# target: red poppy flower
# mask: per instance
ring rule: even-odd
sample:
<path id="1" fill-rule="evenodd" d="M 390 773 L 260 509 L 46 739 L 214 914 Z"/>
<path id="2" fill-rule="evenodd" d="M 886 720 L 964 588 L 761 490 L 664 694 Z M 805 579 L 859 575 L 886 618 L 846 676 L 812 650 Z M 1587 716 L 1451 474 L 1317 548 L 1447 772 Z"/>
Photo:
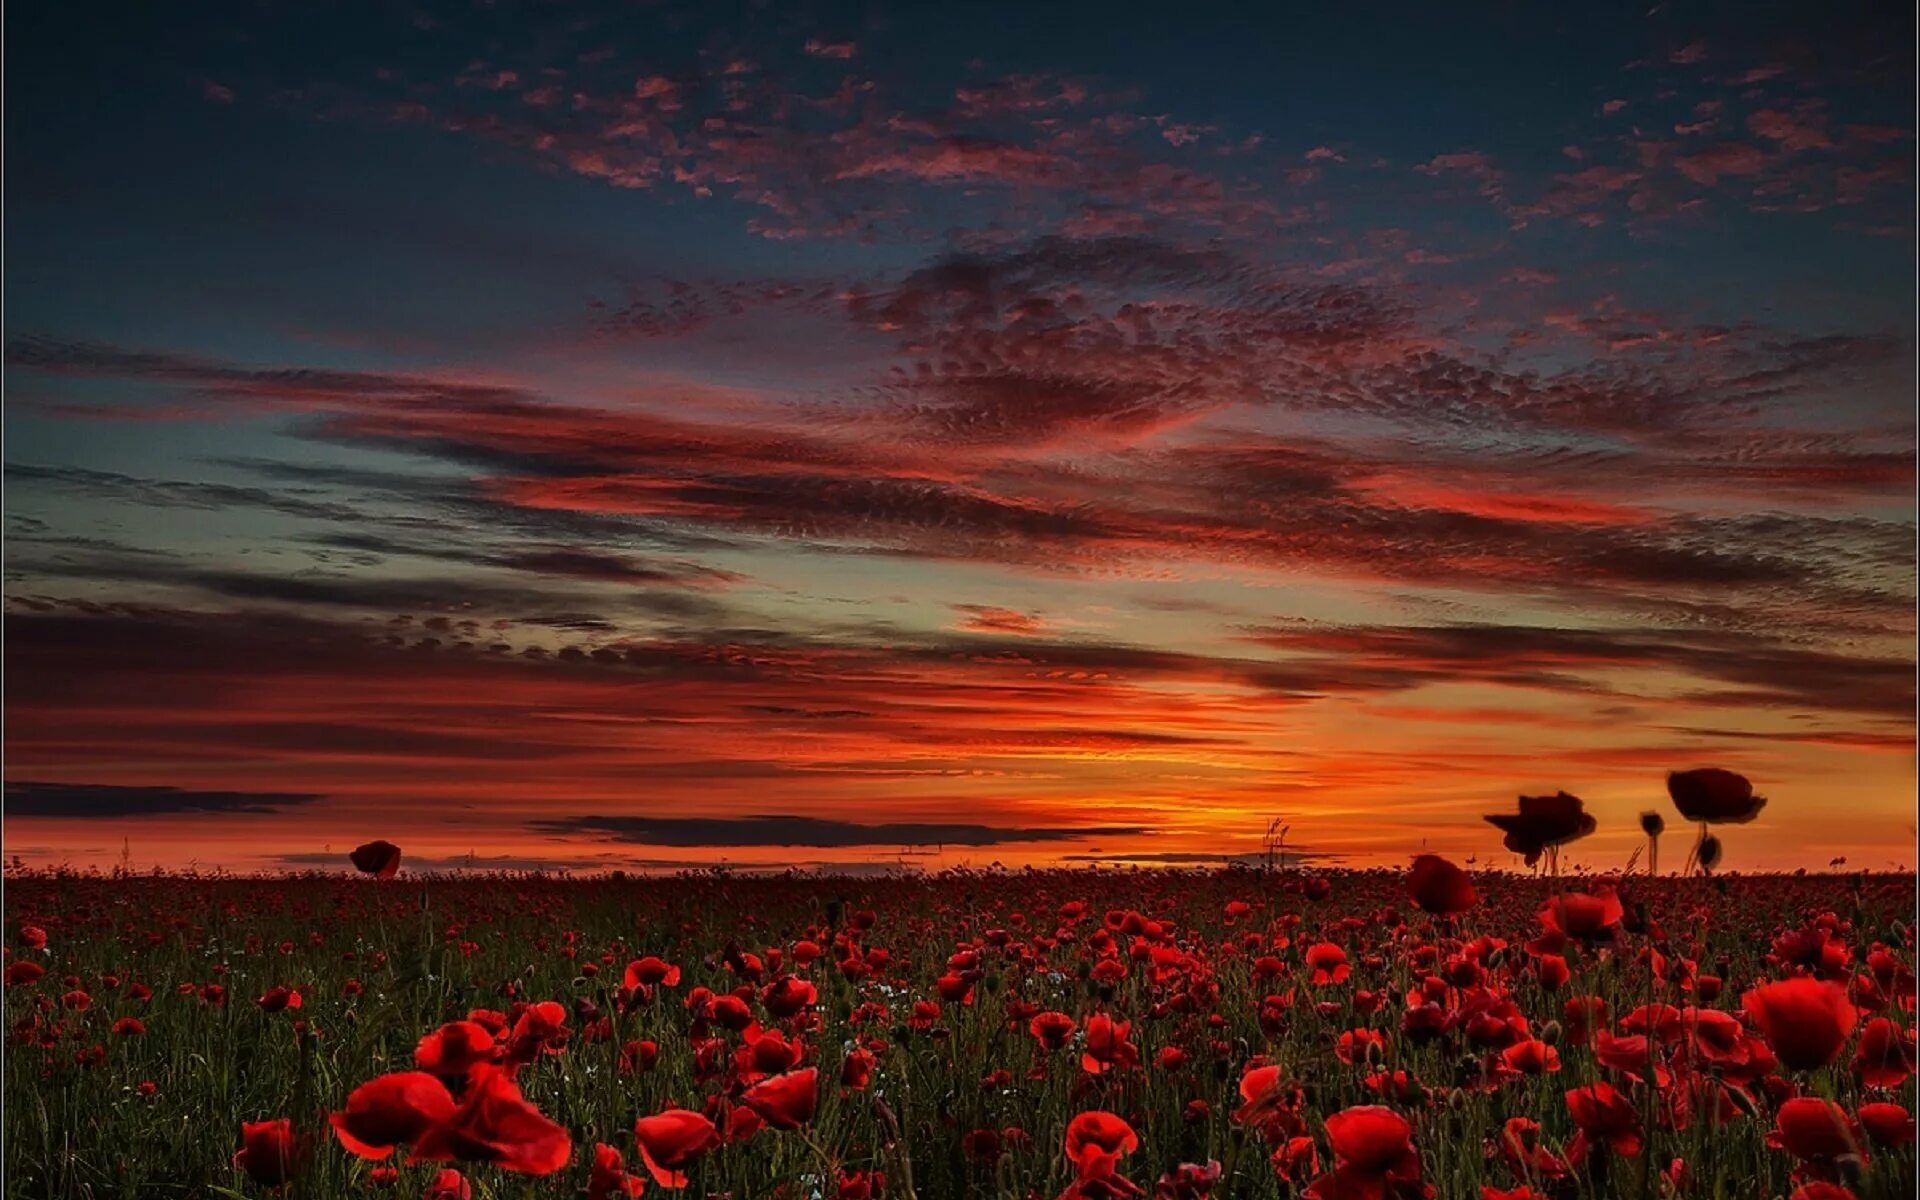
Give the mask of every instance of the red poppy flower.
<path id="1" fill-rule="evenodd" d="M 362 872 L 383 879 L 390 879 L 397 873 L 401 859 L 400 847 L 384 840 L 375 840 L 355 848 L 349 856 L 354 866 Z"/>
<path id="2" fill-rule="evenodd" d="M 514 1068 L 533 1062 L 543 1052 L 555 1052 L 564 1045 L 567 1033 L 567 1012 L 564 1006 L 554 1001 L 544 1001 L 525 1006 L 514 1023 L 503 1051 L 502 1060 L 505 1067 Z"/>
<path id="3" fill-rule="evenodd" d="M 422 1200 L 471 1200 L 471 1186 L 461 1172 L 453 1168 L 444 1168 L 437 1173 L 422 1192 Z"/>
<path id="4" fill-rule="evenodd" d="M 1514 1043 L 1502 1052 L 1502 1061 L 1506 1067 L 1521 1074 L 1535 1075 L 1560 1071 L 1560 1060 L 1557 1050 L 1546 1042 L 1538 1040 L 1528 1040 Z"/>
<path id="5" fill-rule="evenodd" d="M 303 1001 L 299 992 L 284 986 L 275 986 L 257 998 L 257 1006 L 269 1013 L 278 1013 L 289 1009 L 298 1010 L 302 1007 Z"/>
<path id="6" fill-rule="evenodd" d="M 1565 958 L 1557 954 L 1548 953 L 1538 955 L 1535 966 L 1536 978 L 1544 990 L 1556 991 L 1571 979 L 1571 971 Z"/>
<path id="7" fill-rule="evenodd" d="M 37 962 L 21 959 L 8 963 L 4 976 L 6 986 L 10 987 L 31 985 L 39 980 L 45 973 L 45 968 Z"/>
<path id="8" fill-rule="evenodd" d="M 1723 1068 L 1743 1066 L 1752 1059 L 1754 1047 L 1744 1028 L 1732 1014 L 1717 1010 L 1689 1007 L 1682 1010 L 1682 1026 L 1688 1040 L 1687 1045 L 1700 1060 Z"/>
<path id="9" fill-rule="evenodd" d="M 1498 1145 L 1501 1156 L 1514 1174 L 1524 1177 L 1535 1177 L 1549 1181 L 1563 1178 L 1572 1171 L 1566 1160 L 1543 1145 L 1539 1123 L 1525 1117 L 1512 1117 L 1505 1122 L 1499 1135 Z"/>
<path id="10" fill-rule="evenodd" d="M 572 1144 L 565 1129 L 542 1114 L 526 1100 L 512 1080 L 504 1071 L 489 1070 L 476 1077 L 458 1108 L 449 1118 L 429 1128 L 415 1143 L 413 1159 L 429 1161 L 453 1159 L 468 1162 L 491 1163 L 511 1172 L 533 1175 L 548 1175 L 568 1163 Z"/>
<path id="11" fill-rule="evenodd" d="M 457 1105 L 444 1083 L 432 1074 L 417 1071 L 384 1075 L 359 1086 L 349 1095 L 345 1108 L 330 1115 L 330 1122 L 342 1144 L 353 1154 L 372 1159 L 386 1159 L 399 1144 L 414 1144 L 434 1126 L 452 1117 Z"/>
<path id="12" fill-rule="evenodd" d="M 636 1197 L 644 1194 L 644 1179 L 626 1171 L 623 1157 L 615 1147 L 602 1143 L 596 1143 L 589 1177 L 588 1200 L 609 1200 L 613 1197 Z"/>
<path id="13" fill-rule="evenodd" d="M 233 1155 L 233 1165 L 242 1170 L 255 1182 L 268 1187 L 278 1187 L 290 1181 L 303 1165 L 310 1148 L 310 1138 L 303 1134 L 295 1134 L 290 1119 L 280 1118 L 266 1121 L 245 1123 L 242 1127 L 242 1147 Z"/>
<path id="14" fill-rule="evenodd" d="M 677 1189 L 687 1186 L 686 1166 L 722 1143 L 719 1130 L 709 1118 L 700 1113 L 683 1109 L 668 1109 L 654 1116 L 638 1119 L 635 1124 L 634 1134 L 644 1164 L 657 1183 L 664 1188 Z"/>
<path id="15" fill-rule="evenodd" d="M 817 999 L 817 991 L 814 985 L 796 976 L 788 975 L 781 977 L 768 986 L 762 996 L 762 1001 L 770 1013 L 781 1019 L 789 1018 L 813 1005 Z"/>
<path id="16" fill-rule="evenodd" d="M 1136 1196 L 1145 1194 L 1142 1189 L 1118 1174 L 1117 1167 L 1120 1158 L 1138 1149 L 1139 1137 L 1127 1122 L 1111 1112 L 1093 1111 L 1079 1113 L 1069 1122 L 1064 1139 L 1066 1157 L 1075 1164 L 1077 1175 L 1076 1187 L 1080 1196 Z"/>
<path id="17" fill-rule="evenodd" d="M 1604 1142 L 1615 1151 L 1626 1156 L 1638 1156 L 1643 1138 L 1638 1115 L 1632 1102 L 1608 1083 L 1598 1082 L 1587 1086 L 1566 1091 L 1565 1098 L 1569 1111 L 1578 1129 L 1574 1141 L 1567 1146 L 1568 1157 L 1577 1160 L 1584 1159 L 1589 1148 L 1597 1142 Z"/>
<path id="18" fill-rule="evenodd" d="M 1858 1200 L 1856 1193 L 1841 1185 L 1825 1181 L 1815 1180 L 1801 1185 L 1790 1195 L 1789 1200 Z"/>
<path id="19" fill-rule="evenodd" d="M 1570 892 L 1551 898 L 1537 915 L 1548 933 L 1585 941 L 1596 941 L 1609 936 L 1624 918 L 1624 908 L 1616 892 L 1610 888 L 1603 888 L 1593 894 Z"/>
<path id="20" fill-rule="evenodd" d="M 1811 1097 L 1797 1097 L 1784 1101 L 1776 1112 L 1774 1125 L 1767 1136 L 1768 1144 L 1787 1152 L 1815 1169 L 1826 1170 L 1838 1159 L 1852 1157 L 1865 1158 L 1864 1143 L 1859 1128 L 1840 1106 L 1830 1101 Z"/>
<path id="21" fill-rule="evenodd" d="M 1483 818 L 1505 832 L 1504 844 L 1510 851 L 1522 854 L 1529 865 L 1535 863 L 1547 848 L 1559 846 L 1591 834 L 1598 827 L 1595 819 L 1584 811 L 1584 803 L 1577 797 L 1563 791 L 1551 796 L 1534 797 L 1520 796 L 1518 802 L 1519 811 L 1514 814 L 1490 814 Z"/>
<path id="22" fill-rule="evenodd" d="M 1565 1040 L 1571 1046 L 1585 1045 L 1592 1031 L 1605 1027 L 1608 1017 L 1608 1005 L 1602 997 L 1591 995 L 1570 997 L 1562 1006 L 1562 1021 Z"/>
<path id="23" fill-rule="evenodd" d="M 1742 1004 L 1784 1066 L 1794 1070 L 1812 1070 L 1832 1063 L 1839 1055 L 1858 1019 L 1858 1012 L 1842 986 L 1805 977 L 1795 978 L 1763 985 L 1745 993 Z"/>
<path id="24" fill-rule="evenodd" d="M 816 1110 L 818 1097 L 817 1068 L 808 1068 L 770 1077 L 748 1088 L 742 1097 L 743 1103 L 763 1117 L 768 1124 L 778 1129 L 795 1129 L 811 1120 Z"/>
<path id="25" fill-rule="evenodd" d="M 1306 965 L 1312 970 L 1311 982 L 1317 985 L 1337 984 L 1346 981 L 1350 976 L 1351 971 L 1345 951 L 1338 945 L 1328 942 L 1320 942 L 1310 947 L 1305 954 Z"/>
<path id="26" fill-rule="evenodd" d="M 630 989 L 659 986 L 676 987 L 682 978 L 680 968 L 655 956 L 647 956 L 628 963 L 623 974 L 624 986 Z"/>
<path id="27" fill-rule="evenodd" d="M 1334 1154 L 1335 1168 L 1309 1185 L 1303 1194 L 1308 1200 L 1346 1200 L 1350 1197 L 1424 1196 L 1419 1157 L 1413 1146 L 1411 1125 L 1401 1116 L 1385 1106 L 1352 1106 L 1327 1118 L 1325 1126 Z"/>
<path id="28" fill-rule="evenodd" d="M 1386 1036 L 1377 1030 L 1361 1027 L 1342 1032 L 1336 1040 L 1334 1053 L 1340 1061 L 1351 1064 L 1357 1062 L 1364 1064 L 1370 1061 L 1369 1055 L 1376 1050 L 1384 1052 L 1386 1045 Z"/>
<path id="29" fill-rule="evenodd" d="M 1740 774 L 1719 768 L 1708 767 L 1669 773 L 1667 783 L 1670 796 L 1683 816 L 1697 822 L 1742 824 L 1752 821 L 1766 804 L 1766 798 L 1754 794 L 1750 781 Z"/>
<path id="30" fill-rule="evenodd" d="M 485 1025 L 470 1019 L 446 1024 L 423 1037 L 416 1047 L 414 1057 L 416 1066 L 445 1079 L 460 1079 L 498 1062 L 503 1051 Z"/>
<path id="31" fill-rule="evenodd" d="M 1896 1088 L 1914 1073 L 1916 1056 L 1915 1035 L 1911 1029 L 1902 1029 L 1888 1018 L 1878 1017 L 1868 1022 L 1862 1031 L 1853 1062 L 1854 1069 L 1865 1085 L 1883 1088 Z"/>
<path id="32" fill-rule="evenodd" d="M 1116 1022 L 1106 1013 L 1096 1013 L 1087 1020 L 1084 1052 L 1081 1060 L 1083 1070 L 1095 1074 L 1103 1073 L 1111 1067 L 1137 1067 L 1139 1060 L 1138 1049 L 1128 1040 L 1132 1027 L 1130 1022 Z"/>
<path id="33" fill-rule="evenodd" d="M 1207 1200 L 1222 1175 L 1222 1167 L 1218 1161 L 1209 1160 L 1206 1164 L 1183 1163 L 1163 1174 L 1156 1183 L 1153 1194 L 1154 1200 Z"/>
<path id="34" fill-rule="evenodd" d="M 1266 1065 L 1250 1069 L 1244 1073 L 1239 1086 L 1239 1093 L 1244 1103 L 1232 1114 L 1237 1123 L 1250 1125 L 1260 1123 L 1261 1117 L 1282 1102 L 1282 1069 L 1276 1065 Z"/>
<path id="35" fill-rule="evenodd" d="M 1438 915 L 1456 914 L 1470 910 L 1477 903 L 1478 894 L 1466 871 L 1440 856 L 1422 853 L 1415 858 L 1407 876 L 1408 892 L 1414 904 L 1424 911 Z"/>
<path id="36" fill-rule="evenodd" d="M 1029 1023 L 1029 1031 L 1042 1047 L 1050 1051 L 1061 1049 L 1076 1030 L 1077 1026 L 1073 1018 L 1066 1013 L 1055 1011 L 1046 1011 L 1035 1015 Z"/>
<path id="37" fill-rule="evenodd" d="M 1892 1148 L 1913 1147 L 1916 1139 L 1916 1125 L 1912 1114 L 1898 1103 L 1876 1102 L 1862 1105 L 1858 1111 L 1856 1118 L 1874 1143 Z"/>

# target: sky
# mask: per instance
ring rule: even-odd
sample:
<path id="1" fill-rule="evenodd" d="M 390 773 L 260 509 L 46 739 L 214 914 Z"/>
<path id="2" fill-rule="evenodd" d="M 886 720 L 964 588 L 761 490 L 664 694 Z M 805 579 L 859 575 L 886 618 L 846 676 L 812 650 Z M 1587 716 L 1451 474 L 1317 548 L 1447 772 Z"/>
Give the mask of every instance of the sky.
<path id="1" fill-rule="evenodd" d="M 1911 866 L 1915 825 L 1914 34 L 1910 4 L 1349 6 L 498 4 L 9 6 L 5 159 L 5 849 L 28 862 L 269 870 L 338 866 L 358 841 L 392 839 L 413 865 L 646 870 L 698 865 L 1213 864 L 1256 853 L 1275 819 L 1302 863 L 1389 865 L 1425 848 L 1491 867 L 1518 865 L 1481 816 L 1562 788 L 1586 799 L 1600 830 L 1568 854 L 1593 870 L 1625 866 L 1669 770 L 1716 764 L 1748 774 L 1771 802 L 1755 823 L 1723 831 L 1729 869 Z"/>

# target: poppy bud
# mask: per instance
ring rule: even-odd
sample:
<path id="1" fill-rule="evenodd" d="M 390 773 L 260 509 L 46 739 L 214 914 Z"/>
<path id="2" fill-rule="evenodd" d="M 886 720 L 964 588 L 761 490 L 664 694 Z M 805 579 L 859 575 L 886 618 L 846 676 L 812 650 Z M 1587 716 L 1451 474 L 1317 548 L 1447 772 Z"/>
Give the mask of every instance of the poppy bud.
<path id="1" fill-rule="evenodd" d="M 1461 1088 L 1450 1088 L 1446 1094 L 1446 1104 L 1448 1108 L 1458 1111 L 1464 1109 L 1467 1103 L 1467 1093 Z"/>
<path id="2" fill-rule="evenodd" d="M 1550 1020 L 1542 1028 L 1540 1034 L 1541 1040 L 1550 1045 L 1558 1045 L 1563 1035 L 1563 1030 L 1560 1022 L 1556 1020 Z"/>
<path id="3" fill-rule="evenodd" d="M 1663 816 L 1659 812 L 1649 810 L 1640 815 L 1640 825 L 1644 833 L 1651 837 L 1658 838 L 1664 831 L 1665 825 Z"/>
<path id="4" fill-rule="evenodd" d="M 1506 960 L 1507 954 L 1505 947 L 1499 947 L 1486 956 L 1486 965 L 1491 970 L 1500 968 Z"/>
<path id="5" fill-rule="evenodd" d="M 1701 841 L 1698 851 L 1698 860 L 1703 873 L 1711 873 L 1720 863 L 1722 855 L 1722 845 L 1717 836 L 1709 834 Z"/>

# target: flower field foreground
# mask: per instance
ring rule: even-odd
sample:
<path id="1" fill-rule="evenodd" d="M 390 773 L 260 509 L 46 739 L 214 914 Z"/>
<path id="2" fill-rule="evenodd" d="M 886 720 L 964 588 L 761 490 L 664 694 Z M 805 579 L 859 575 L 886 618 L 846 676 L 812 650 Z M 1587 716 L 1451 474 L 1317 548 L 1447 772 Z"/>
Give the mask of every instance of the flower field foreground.
<path id="1" fill-rule="evenodd" d="M 368 878 L 110 877 L 13 871 L 6 884 L 6 1195 L 14 1197 L 208 1196 L 601 1197 L 1141 1197 L 1476 1198 L 1589 1197 L 1907 1197 L 1915 1184 L 1912 876 L 1541 877 L 1469 872 L 1429 855 L 1396 872 L 1037 871 L 884 877 L 458 878 L 399 875 L 393 847 L 368 854 Z"/>

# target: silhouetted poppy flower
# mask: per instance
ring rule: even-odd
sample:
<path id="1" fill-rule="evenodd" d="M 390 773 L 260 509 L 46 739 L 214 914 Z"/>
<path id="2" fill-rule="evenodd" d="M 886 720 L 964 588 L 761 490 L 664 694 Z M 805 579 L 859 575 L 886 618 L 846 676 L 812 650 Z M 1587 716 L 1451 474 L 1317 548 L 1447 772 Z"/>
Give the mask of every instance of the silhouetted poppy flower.
<path id="1" fill-rule="evenodd" d="M 813 1119 L 818 1099 L 817 1069 L 808 1068 L 770 1077 L 748 1088 L 742 1098 L 743 1103 L 763 1117 L 769 1125 L 779 1129 L 795 1129 Z"/>
<path id="2" fill-rule="evenodd" d="M 644 1164 L 656 1182 L 664 1188 L 678 1189 L 687 1186 L 686 1166 L 721 1144 L 720 1131 L 709 1118 L 700 1113 L 683 1109 L 668 1109 L 654 1116 L 637 1119 L 634 1134 Z"/>
<path id="3" fill-rule="evenodd" d="M 1744 994 L 1742 1004 L 1784 1066 L 1794 1070 L 1810 1070 L 1830 1064 L 1838 1057 L 1859 1017 L 1843 986 L 1804 977 L 1764 984 Z"/>
<path id="4" fill-rule="evenodd" d="M 1708 767 L 1668 773 L 1667 787 L 1671 798 L 1682 815 L 1695 822 L 1744 824 L 1754 819 L 1766 804 L 1766 798 L 1754 794 L 1751 784 L 1743 775 L 1723 769 Z"/>
<path id="5" fill-rule="evenodd" d="M 1505 832 L 1504 844 L 1510 851 L 1522 854 L 1529 865 L 1534 864 L 1546 849 L 1563 845 L 1592 833 L 1598 827 L 1595 819 L 1585 812 L 1583 802 L 1577 797 L 1563 791 L 1551 796 L 1519 797 L 1517 814 L 1489 814 L 1483 818 Z"/>
<path id="6" fill-rule="evenodd" d="M 310 1146 L 310 1140 L 305 1134 L 295 1134 L 290 1119 L 280 1118 L 242 1124 L 242 1146 L 233 1156 L 233 1165 L 242 1170 L 255 1182 L 268 1187 L 277 1187 L 289 1182 L 302 1167 Z"/>
<path id="7" fill-rule="evenodd" d="M 1370 1105 L 1351 1107 L 1326 1118 L 1325 1126 L 1334 1156 L 1334 1170 L 1310 1184 L 1303 1194 L 1309 1200 L 1345 1200 L 1349 1198 L 1420 1196 L 1429 1194 L 1421 1180 L 1420 1160 L 1413 1146 L 1411 1124 L 1390 1108 Z"/>
<path id="8" fill-rule="evenodd" d="M 386 1159 L 399 1144 L 415 1144 L 429 1129 L 451 1117 L 458 1106 L 442 1080 L 432 1074 L 417 1071 L 384 1075 L 359 1086 L 349 1095 L 345 1108 L 330 1115 L 330 1122 L 343 1146 L 354 1154 L 371 1159 Z"/>
<path id="9" fill-rule="evenodd" d="M 1878 1017 L 1868 1022 L 1861 1033 L 1853 1063 L 1854 1068 L 1863 1083 L 1871 1087 L 1896 1088 L 1914 1073 L 1916 1054 L 1914 1032 L 1910 1029 L 1902 1029 L 1888 1018 Z"/>
<path id="10" fill-rule="evenodd" d="M 1564 1098 L 1578 1131 L 1566 1151 L 1573 1160 L 1582 1160 L 1594 1144 L 1603 1143 L 1622 1155 L 1637 1156 L 1641 1151 L 1642 1135 L 1638 1114 L 1632 1102 L 1608 1083 L 1598 1082 L 1567 1091 Z"/>
<path id="11" fill-rule="evenodd" d="M 1456 914 L 1470 910 L 1477 902 L 1478 894 L 1467 873 L 1456 865 L 1438 855 L 1422 854 L 1414 859 L 1407 878 L 1408 892 L 1415 905 L 1424 911 L 1438 915 Z"/>
<path id="12" fill-rule="evenodd" d="M 400 847 L 384 840 L 375 840 L 355 848 L 349 856 L 354 866 L 362 872 L 383 879 L 390 879 L 397 873 L 401 859 Z"/>

